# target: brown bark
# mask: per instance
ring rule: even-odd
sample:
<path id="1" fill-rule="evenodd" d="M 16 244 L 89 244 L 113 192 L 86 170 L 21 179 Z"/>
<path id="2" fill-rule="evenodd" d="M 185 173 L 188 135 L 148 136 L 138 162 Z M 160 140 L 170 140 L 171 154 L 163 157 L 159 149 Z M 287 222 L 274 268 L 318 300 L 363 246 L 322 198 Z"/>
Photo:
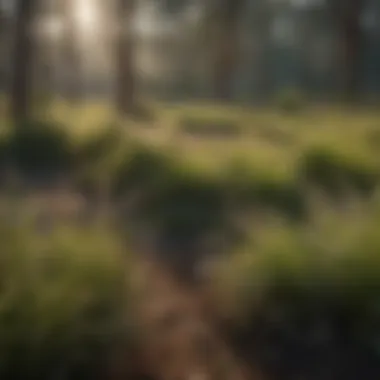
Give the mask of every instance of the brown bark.
<path id="1" fill-rule="evenodd" d="M 81 69 L 81 59 L 79 46 L 79 37 L 77 31 L 77 24 L 74 15 L 74 7 L 76 0 L 61 0 L 62 11 L 64 16 L 64 24 L 65 22 L 63 41 L 63 58 L 65 74 L 64 94 L 67 100 L 74 102 L 78 102 L 82 97 L 82 88 L 81 84 L 82 80 Z"/>
<path id="2" fill-rule="evenodd" d="M 233 39 L 233 35 L 222 37 L 219 46 L 215 63 L 215 72 L 214 81 L 215 97 L 220 100 L 227 100 L 231 99 L 232 95 L 233 79 L 235 73 L 237 50 L 236 43 Z"/>
<path id="3" fill-rule="evenodd" d="M 117 12 L 118 24 L 118 32 L 116 44 L 116 109 L 121 114 L 128 114 L 132 112 L 135 106 L 135 81 L 133 63 L 134 48 L 133 47 L 133 40 L 130 26 L 133 20 L 134 6 L 134 0 L 118 0 Z M 129 27 L 127 32 L 125 26 Z"/>
<path id="4" fill-rule="evenodd" d="M 259 14 L 260 19 L 255 21 L 257 25 L 256 37 L 257 39 L 257 46 L 255 58 L 257 62 L 258 70 L 256 71 L 257 79 L 257 93 L 261 101 L 264 102 L 268 100 L 272 91 L 272 78 L 270 66 L 271 29 L 271 16 L 269 8 L 265 8 Z"/>
<path id="5" fill-rule="evenodd" d="M 215 3 L 214 13 L 216 17 L 215 23 L 216 23 L 218 32 L 216 38 L 216 55 L 214 65 L 214 85 L 215 95 L 218 99 L 227 100 L 232 97 L 232 91 L 233 79 L 238 61 L 239 47 L 239 40 L 238 36 L 239 28 L 239 18 L 242 10 L 245 4 L 245 0 L 222 0 Z"/>
<path id="6" fill-rule="evenodd" d="M 339 65 L 342 84 L 342 92 L 345 98 L 350 101 L 356 100 L 359 92 L 360 82 L 360 55 L 363 42 L 362 28 L 360 22 L 361 16 L 367 0 L 333 0 L 333 9 L 339 35 L 339 43 L 341 51 L 341 65 Z"/>
<path id="7" fill-rule="evenodd" d="M 15 42 L 13 60 L 13 72 L 11 88 L 11 115 L 13 122 L 17 124 L 30 118 L 32 105 L 32 84 L 34 41 L 32 28 L 35 15 L 36 0 L 18 0 L 16 8 Z"/>

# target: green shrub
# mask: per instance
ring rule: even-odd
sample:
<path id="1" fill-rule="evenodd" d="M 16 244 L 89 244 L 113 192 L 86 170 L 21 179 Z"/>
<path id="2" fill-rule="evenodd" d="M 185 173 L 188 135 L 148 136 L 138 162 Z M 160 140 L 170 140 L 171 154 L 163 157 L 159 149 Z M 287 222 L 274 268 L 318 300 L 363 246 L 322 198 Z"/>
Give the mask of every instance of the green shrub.
<path id="1" fill-rule="evenodd" d="M 367 141 L 370 147 L 371 148 L 377 152 L 379 151 L 380 143 L 380 130 L 377 126 L 377 128 L 370 129 L 367 133 Z"/>
<path id="2" fill-rule="evenodd" d="M 293 131 L 287 129 L 272 125 L 262 125 L 252 130 L 252 134 L 260 139 L 262 139 L 274 144 L 281 146 L 287 147 L 294 143 L 296 135 Z"/>
<path id="3" fill-rule="evenodd" d="M 103 160 L 119 147 L 121 143 L 123 143 L 122 129 L 116 125 L 109 125 L 104 128 L 99 132 L 90 136 L 80 143 L 77 149 L 76 155 L 77 155 L 76 161 L 82 166 L 90 165 L 98 161 Z"/>
<path id="4" fill-rule="evenodd" d="M 129 145 L 121 127 L 117 125 L 111 125 L 105 127 L 99 132 L 87 138 L 83 141 L 77 147 L 75 154 L 76 170 L 76 183 L 80 190 L 88 194 L 88 195 L 97 193 L 102 187 L 107 186 L 112 193 L 114 185 L 118 180 L 118 170 L 123 164 L 126 154 L 129 150 Z"/>
<path id="5" fill-rule="evenodd" d="M 168 233 L 178 237 L 181 235 L 196 236 L 211 230 L 221 223 L 223 218 L 223 195 L 221 187 L 212 179 L 197 173 L 187 172 L 182 169 L 177 172 L 164 186 L 154 192 L 147 200 L 146 206 L 150 215 L 159 222 L 160 226 Z"/>
<path id="6" fill-rule="evenodd" d="M 380 327 L 380 240 L 378 236 L 379 218 L 370 222 L 350 245 L 344 244 L 333 252 L 324 248 L 323 236 L 314 244 L 308 235 L 300 231 L 281 228 L 260 232 L 255 244 L 243 254 L 228 258 L 221 271 L 220 284 L 221 303 L 229 303 L 226 294 L 230 294 L 235 315 L 226 327 L 228 335 L 235 346 L 250 362 L 254 357 L 268 374 L 280 379 L 292 378 L 325 379 L 329 373 L 332 378 L 358 379 L 365 375 L 365 379 L 378 379 L 380 372 L 380 354 L 379 349 Z"/>
<path id="7" fill-rule="evenodd" d="M 242 132 L 241 128 L 237 121 L 232 120 L 220 119 L 204 118 L 190 117 L 188 116 L 179 121 L 179 131 L 193 136 L 210 137 L 225 137 L 230 138 L 239 136 Z"/>
<path id="8" fill-rule="evenodd" d="M 8 147 L 7 138 L 4 136 L 0 136 L 0 173 L 3 173 L 6 168 L 6 166 L 9 162 L 8 151 Z"/>
<path id="9" fill-rule="evenodd" d="M 162 150 L 144 146 L 145 145 L 131 143 L 126 148 L 114 172 L 113 187 L 116 196 L 120 196 L 131 190 L 139 190 L 145 193 L 155 192 L 169 181 L 175 180 L 175 167 L 178 165 L 174 158 L 169 153 Z"/>
<path id="10" fill-rule="evenodd" d="M 222 189 L 216 180 L 192 169 L 186 163 L 176 159 L 176 155 L 171 155 L 161 151 L 136 145 L 129 153 L 117 173 L 116 189 L 118 194 L 122 194 L 129 190 L 138 190 L 142 196 L 141 202 L 139 206 L 139 212 L 141 216 L 155 222 L 162 229 L 175 230 L 179 233 L 187 233 L 191 235 L 195 230 L 200 231 L 209 226 L 216 217 L 215 213 L 222 208 Z"/>
<path id="11" fill-rule="evenodd" d="M 225 169 L 223 175 L 224 186 L 231 199 L 232 196 L 233 204 L 244 209 L 251 207 L 259 208 L 274 211 L 295 220 L 302 219 L 305 215 L 305 200 L 302 193 L 293 179 L 277 177 L 274 175 L 268 175 L 263 173 L 259 173 L 246 162 L 242 161 L 232 161 Z"/>
<path id="12" fill-rule="evenodd" d="M 299 220 L 304 218 L 306 213 L 304 198 L 301 190 L 297 188 L 296 184 L 288 183 L 284 181 L 279 181 L 268 179 L 269 180 L 264 180 L 258 183 L 256 187 L 256 197 L 258 204 L 278 212 L 283 215 L 295 220 Z"/>
<path id="13" fill-rule="evenodd" d="M 32 175 L 61 174 L 62 171 L 66 171 L 70 169 L 72 164 L 72 149 L 71 142 L 67 133 L 61 126 L 49 123 L 35 122 L 19 125 L 12 129 L 7 141 L 10 160 L 23 175 Z"/>
<path id="14" fill-rule="evenodd" d="M 97 230 L 90 231 L 67 229 L 55 230 L 51 236 L 37 236 L 27 227 L 14 228 L 1 225 L 0 308 L 0 376 L 5 379 L 51 379 L 57 376 L 74 379 L 92 379 L 105 378 L 109 359 L 121 345 L 129 344 L 129 296 L 124 278 L 129 264 L 121 258 L 121 250 L 112 238 Z"/>
<path id="15" fill-rule="evenodd" d="M 153 106 L 146 103 L 142 103 L 140 102 L 135 105 L 131 113 L 130 112 L 130 116 L 134 121 L 138 122 L 147 123 L 151 126 L 157 119 L 157 111 Z"/>
<path id="16" fill-rule="evenodd" d="M 54 95 L 51 90 L 45 89 L 46 90 L 41 90 L 36 94 L 35 99 L 35 107 L 37 111 L 38 112 L 43 113 L 50 109 L 49 108 L 49 107 L 52 103 L 54 99 Z"/>
<path id="17" fill-rule="evenodd" d="M 345 190 L 350 189 L 354 190 L 363 195 L 368 195 L 372 193 L 376 186 L 378 181 L 378 174 L 374 166 L 353 156 L 344 155 L 330 148 L 324 147 L 313 147 L 306 151 L 300 161 L 300 165 L 299 172 L 302 178 L 315 185 L 319 186 L 332 195 L 341 195 Z"/>
<path id="18" fill-rule="evenodd" d="M 223 237 L 226 245 L 234 244 L 232 226 L 227 219 L 223 189 L 217 181 L 200 173 L 188 171 L 181 168 L 177 172 L 173 171 L 171 179 L 145 199 L 142 209 L 143 215 L 150 225 L 155 226 L 158 236 L 158 249 L 167 261 L 168 265 L 172 266 L 182 281 L 188 280 L 193 281 L 196 269 L 203 257 L 210 252 L 205 251 L 204 243 L 210 235 Z"/>
<path id="19" fill-rule="evenodd" d="M 50 236 L 38 236 L 28 227 L 7 227 L 0 225 L 1 252 L 0 261 L 0 376 L 5 379 L 51 379 L 57 376 L 74 379 L 96 379 L 105 378 L 109 359 L 121 347 L 129 342 L 129 296 L 124 275 L 129 271 L 127 260 L 122 260 L 120 248 L 113 238 L 98 230 L 75 230 L 67 228 L 56 230 Z"/>
<path id="20" fill-rule="evenodd" d="M 305 96 L 298 90 L 294 88 L 288 88 L 279 92 L 276 97 L 275 102 L 279 110 L 286 113 L 290 114 L 294 114 L 302 111 L 305 107 Z"/>

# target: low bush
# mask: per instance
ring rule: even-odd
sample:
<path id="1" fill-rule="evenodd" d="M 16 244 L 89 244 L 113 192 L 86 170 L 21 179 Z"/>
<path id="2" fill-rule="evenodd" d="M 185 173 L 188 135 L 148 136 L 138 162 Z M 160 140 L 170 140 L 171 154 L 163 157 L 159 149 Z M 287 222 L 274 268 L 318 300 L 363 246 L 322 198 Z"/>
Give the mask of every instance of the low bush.
<path id="1" fill-rule="evenodd" d="M 367 133 L 366 139 L 368 144 L 372 150 L 373 149 L 376 153 L 377 152 L 379 151 L 380 143 L 380 128 L 376 127 L 369 130 Z"/>
<path id="2" fill-rule="evenodd" d="M 228 258 L 219 273 L 219 306 L 230 319 L 224 326 L 228 335 L 235 347 L 250 363 L 252 359 L 259 361 L 266 373 L 279 379 L 299 378 L 308 379 L 378 379 L 380 374 L 380 353 L 379 349 L 380 327 L 380 243 L 378 236 L 379 218 L 364 223 L 360 232 L 349 244 L 342 244 L 332 251 L 321 235 L 315 242 L 302 231 L 282 227 L 260 232 L 253 245 L 244 253 Z"/>
<path id="3" fill-rule="evenodd" d="M 0 273 L 0 376 L 4 379 L 44 379 L 49 380 L 57 377 L 75 379 L 105 379 L 113 355 L 117 354 L 118 350 L 127 348 L 131 341 L 130 326 L 129 292 L 125 279 L 130 268 L 127 260 L 123 260 L 120 248 L 113 238 L 98 230 L 61 229 L 55 230 L 48 236 L 38 236 L 28 227 L 6 227 L 2 224 L 0 228 L 1 244 Z"/>
<path id="4" fill-rule="evenodd" d="M 223 173 L 223 185 L 230 198 L 235 206 L 245 209 L 253 207 L 275 212 L 294 220 L 301 220 L 306 214 L 305 197 L 295 180 L 291 178 L 285 178 L 268 173 L 259 172 L 246 162 L 233 160 L 226 167 Z"/>
<path id="5" fill-rule="evenodd" d="M 343 154 L 333 149 L 326 147 L 312 147 L 305 152 L 300 160 L 299 167 L 300 177 L 314 185 L 322 188 L 328 193 L 335 196 L 341 195 L 347 190 L 353 190 L 362 195 L 370 195 L 375 188 L 378 182 L 378 173 L 375 166 L 353 155 Z"/>
<path id="6" fill-rule="evenodd" d="M 124 196 L 128 191 L 137 190 L 146 193 L 153 193 L 157 191 L 168 182 L 175 181 L 176 175 L 176 168 L 178 163 L 172 155 L 168 152 L 139 144 L 130 142 L 126 145 L 122 155 L 115 168 L 113 183 L 113 191 L 116 196 Z"/>
<path id="7" fill-rule="evenodd" d="M 179 128 L 180 132 L 188 134 L 192 136 L 207 137 L 221 137 L 232 138 L 241 135 L 242 129 L 237 121 L 231 120 L 221 119 L 203 118 L 189 117 L 185 117 L 179 121 Z"/>
<path id="8" fill-rule="evenodd" d="M 122 197 L 130 192 L 139 194 L 138 200 L 132 209 L 134 223 L 141 223 L 154 228 L 158 236 L 157 247 L 163 254 L 172 255 L 168 259 L 175 265 L 174 261 L 184 263 L 195 258 L 199 251 L 199 244 L 202 239 L 213 231 L 220 230 L 224 217 L 223 190 L 218 182 L 212 177 L 208 177 L 194 170 L 176 157 L 161 151 L 139 146 L 136 146 L 130 150 L 116 174 L 115 190 L 117 197 Z M 191 271 L 191 264 L 187 267 Z"/>
<path id="9" fill-rule="evenodd" d="M 272 125 L 262 125 L 264 126 L 259 126 L 252 129 L 252 135 L 256 138 L 261 139 L 273 144 L 286 147 L 290 146 L 294 143 L 296 139 L 296 135 L 293 131 L 282 128 Z"/>
<path id="10" fill-rule="evenodd" d="M 8 156 L 13 165 L 25 176 L 50 175 L 67 171 L 73 166 L 72 146 L 69 136 L 62 126 L 50 123 L 36 122 L 19 125 L 12 129 L 7 140 L 7 146 Z"/>
<path id="11" fill-rule="evenodd" d="M 122 129 L 117 125 L 108 125 L 103 128 L 98 132 L 90 136 L 83 141 L 79 143 L 76 153 L 76 160 L 79 165 L 84 166 L 90 165 L 95 162 L 103 160 L 114 152 L 123 142 Z"/>
<path id="12" fill-rule="evenodd" d="M 5 169 L 6 171 L 6 166 L 9 164 L 8 149 L 7 139 L 6 136 L 0 136 L 0 173 L 4 173 Z"/>
<path id="13" fill-rule="evenodd" d="M 130 113 L 130 118 L 136 122 L 147 123 L 150 125 L 156 121 L 158 117 L 157 114 L 157 110 L 151 105 L 147 103 L 138 102 L 134 107 Z"/>
<path id="14" fill-rule="evenodd" d="M 128 147 L 125 137 L 121 128 L 117 125 L 110 125 L 93 135 L 80 142 L 76 148 L 74 159 L 76 163 L 75 174 L 75 181 L 80 190 L 90 195 L 98 192 L 102 186 L 110 186 L 112 191 L 112 185 L 116 180 L 116 171 L 120 164 Z"/>
<path id="15" fill-rule="evenodd" d="M 221 188 L 215 181 L 200 174 L 194 174 L 181 170 L 171 182 L 168 181 L 161 189 L 151 194 L 146 205 L 152 218 L 158 218 L 161 227 L 174 237 L 186 236 L 193 237 L 215 228 L 218 224 L 222 222 L 223 214 L 223 193 Z"/>
<path id="16" fill-rule="evenodd" d="M 278 93 L 275 99 L 275 103 L 280 111 L 284 112 L 288 114 L 295 114 L 301 112 L 305 108 L 306 100 L 304 95 L 298 90 L 294 88 L 286 88 Z"/>

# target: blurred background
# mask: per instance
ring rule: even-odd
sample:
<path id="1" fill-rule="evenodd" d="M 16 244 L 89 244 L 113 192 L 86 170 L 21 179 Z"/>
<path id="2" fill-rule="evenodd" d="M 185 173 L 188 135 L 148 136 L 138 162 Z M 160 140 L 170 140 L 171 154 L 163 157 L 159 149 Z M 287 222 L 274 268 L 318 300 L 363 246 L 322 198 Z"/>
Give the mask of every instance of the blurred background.
<path id="1" fill-rule="evenodd" d="M 46 380 L 122 379 L 183 380 L 379 380 L 380 371 L 380 0 L 0 0 L 0 375 L 1 379 Z"/>
<path id="2" fill-rule="evenodd" d="M 131 31 L 134 48 L 135 77 L 143 94 L 161 99 L 180 100 L 208 99 L 223 95 L 234 101 L 244 101 L 253 104 L 266 102 L 285 87 L 295 87 L 305 92 L 314 99 L 322 101 L 337 99 L 342 91 L 357 92 L 362 100 L 374 99 L 379 90 L 379 5 L 376 0 L 345 2 L 334 0 L 266 0 L 238 1 L 231 5 L 216 1 L 178 0 L 142 0 L 135 3 L 123 26 Z M 107 98 L 112 92 L 115 68 L 113 51 L 119 16 L 116 1 L 75 1 L 71 7 L 57 0 L 40 0 L 36 8 L 30 28 L 39 52 L 33 75 L 44 73 L 43 83 L 52 92 L 61 94 L 69 77 L 87 96 Z M 2 0 L 2 37 L 1 88 L 5 91 L 12 66 L 11 51 L 17 25 L 16 1 Z M 225 94 L 218 94 L 215 86 L 226 87 Z M 81 78 L 79 82 L 73 79 L 79 69 Z M 216 70 L 225 70 L 218 80 Z"/>

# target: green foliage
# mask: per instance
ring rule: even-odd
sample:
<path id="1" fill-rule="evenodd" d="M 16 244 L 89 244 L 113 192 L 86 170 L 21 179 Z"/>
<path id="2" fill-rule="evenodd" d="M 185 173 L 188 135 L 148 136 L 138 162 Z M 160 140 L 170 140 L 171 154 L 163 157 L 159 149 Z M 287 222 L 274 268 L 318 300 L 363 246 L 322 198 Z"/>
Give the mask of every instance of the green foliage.
<path id="1" fill-rule="evenodd" d="M 32 122 L 19 125 L 12 129 L 8 137 L 7 144 L 8 154 L 11 161 L 23 175 L 44 175 L 70 170 L 72 163 L 72 149 L 71 142 L 67 133 L 61 126 L 53 123 Z"/>
<path id="2" fill-rule="evenodd" d="M 8 147 L 7 140 L 5 136 L 0 136 L 0 172 L 5 170 L 7 164 L 9 159 L 8 156 Z"/>
<path id="3" fill-rule="evenodd" d="M 370 147 L 371 148 L 376 152 L 378 152 L 380 147 L 380 129 L 378 128 L 372 128 L 374 129 L 370 129 L 367 134 L 367 141 Z"/>
<path id="4" fill-rule="evenodd" d="M 90 379 L 105 378 L 109 358 L 120 347 L 129 343 L 128 329 L 129 317 L 129 296 L 124 277 L 129 270 L 127 260 L 122 260 L 120 247 L 115 243 L 115 239 L 98 230 L 63 229 L 55 230 L 50 236 L 37 236 L 28 226 L 14 227 L 7 227 L 0 225 L 1 242 L 0 289 L 0 377 L 6 379 L 51 379 L 57 376 L 75 379 Z"/>
<path id="5" fill-rule="evenodd" d="M 299 173 L 302 178 L 311 183 L 322 188 L 329 193 L 336 196 L 342 195 L 346 189 L 350 189 L 354 190 L 363 195 L 367 195 L 372 193 L 376 186 L 378 181 L 378 173 L 375 167 L 371 163 L 349 154 L 343 154 L 336 150 L 326 147 L 312 147 L 306 151 L 300 161 Z"/>
<path id="6" fill-rule="evenodd" d="M 79 146 L 77 150 L 77 158 L 78 162 L 82 165 L 89 165 L 94 162 L 104 159 L 104 157 L 111 155 L 114 150 L 118 148 L 123 141 L 122 131 L 120 127 L 112 124 L 106 126 L 96 133 L 91 135 L 82 142 Z"/>
<path id="7" fill-rule="evenodd" d="M 283 178 L 267 172 L 258 171 L 246 162 L 233 160 L 226 167 L 223 174 L 223 185 L 230 198 L 236 206 L 245 209 L 250 207 L 266 209 L 268 211 L 273 211 L 286 216 L 297 221 L 305 216 L 305 196 L 301 191 L 293 178 Z"/>
<path id="8" fill-rule="evenodd" d="M 180 120 L 179 125 L 179 130 L 184 133 L 194 136 L 207 137 L 223 137 L 230 138 L 239 136 L 242 132 L 242 129 L 238 122 L 234 120 L 223 119 L 207 118 L 202 118 L 191 116 L 185 116 Z"/>
<path id="9" fill-rule="evenodd" d="M 157 220 L 164 233 L 175 238 L 188 238 L 187 242 L 190 244 L 191 240 L 206 234 L 215 229 L 220 228 L 223 223 L 223 213 L 224 209 L 223 196 L 223 190 L 216 182 L 209 178 L 198 173 L 193 173 L 180 168 L 177 172 L 173 172 L 171 179 L 164 186 L 157 190 L 148 198 L 145 206 L 149 214 L 152 218 Z"/>
<path id="10" fill-rule="evenodd" d="M 150 124 L 155 122 L 157 118 L 157 114 L 156 110 L 152 105 L 145 102 L 143 103 L 140 102 L 135 105 L 132 111 L 129 116 L 135 121 L 137 122 L 146 123 Z"/>
<path id="11" fill-rule="evenodd" d="M 292 219 L 299 220 L 305 216 L 305 197 L 302 193 L 297 184 L 281 180 L 280 181 L 271 179 L 265 179 L 256 185 L 256 195 L 257 203 L 275 211 Z"/>
<path id="12" fill-rule="evenodd" d="M 306 101 L 305 96 L 298 90 L 294 88 L 286 88 L 278 93 L 275 99 L 275 103 L 280 111 L 289 114 L 294 114 L 298 113 L 304 109 Z"/>
<path id="13" fill-rule="evenodd" d="M 134 143 L 130 143 L 127 148 L 115 172 L 115 177 L 114 188 L 117 195 L 123 194 L 132 189 L 138 189 L 144 193 L 151 193 L 155 192 L 173 178 L 173 172 L 175 164 L 174 157 L 160 149 L 145 146 L 141 144 Z"/>
<path id="14" fill-rule="evenodd" d="M 380 335 L 380 240 L 377 234 L 380 218 L 376 215 L 359 225 L 354 238 L 350 235 L 349 240 L 333 246 L 322 234 L 314 238 L 304 231 L 279 226 L 261 230 L 253 244 L 242 253 L 229 258 L 221 267 L 219 288 L 221 304 L 229 304 L 235 315 L 227 330 L 236 346 L 250 360 L 255 357 L 271 374 L 281 378 L 302 376 L 307 379 L 319 372 L 322 380 L 331 370 L 335 378 L 339 378 L 338 374 L 344 372 L 347 379 L 356 379 L 365 374 L 367 379 L 377 379 L 380 372 L 378 344 Z M 345 229 L 345 223 L 341 222 L 337 227 Z"/>
<path id="15" fill-rule="evenodd" d="M 165 250 L 169 251 L 171 245 L 176 246 L 177 252 L 184 252 L 212 231 L 220 229 L 223 224 L 223 189 L 215 178 L 203 174 L 195 170 L 190 166 L 169 153 L 138 145 L 134 145 L 125 159 L 117 174 L 115 190 L 118 196 L 132 191 L 139 194 L 139 199 L 135 207 L 135 219 L 154 227 L 159 234 L 160 242 Z"/>
<path id="16" fill-rule="evenodd" d="M 126 142 L 121 129 L 118 125 L 110 125 L 90 136 L 83 141 L 76 147 L 74 160 L 76 164 L 76 183 L 81 190 L 90 193 L 97 192 L 100 188 L 106 184 L 111 185 L 115 179 L 115 171 L 118 166 L 126 148 Z"/>

